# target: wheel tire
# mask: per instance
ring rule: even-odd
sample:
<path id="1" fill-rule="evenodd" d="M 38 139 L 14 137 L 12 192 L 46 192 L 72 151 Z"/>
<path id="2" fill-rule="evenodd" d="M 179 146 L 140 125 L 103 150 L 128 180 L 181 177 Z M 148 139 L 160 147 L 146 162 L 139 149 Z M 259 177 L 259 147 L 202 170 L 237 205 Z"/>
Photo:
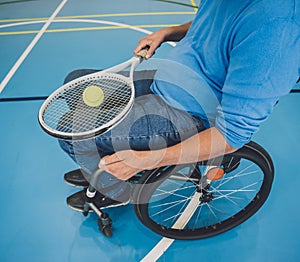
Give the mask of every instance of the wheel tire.
<path id="1" fill-rule="evenodd" d="M 112 236 L 113 230 L 112 232 L 112 227 L 108 226 L 104 228 L 103 231 L 102 231 L 105 236 L 109 238 Z"/>

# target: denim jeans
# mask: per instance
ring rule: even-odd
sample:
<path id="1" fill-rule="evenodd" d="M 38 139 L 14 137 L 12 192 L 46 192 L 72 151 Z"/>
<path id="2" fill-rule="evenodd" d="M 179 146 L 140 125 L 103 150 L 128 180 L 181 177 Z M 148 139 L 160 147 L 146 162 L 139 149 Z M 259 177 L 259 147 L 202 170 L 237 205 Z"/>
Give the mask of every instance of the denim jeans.
<path id="1" fill-rule="evenodd" d="M 136 93 L 135 101 L 131 110 L 123 120 L 109 131 L 92 139 L 77 141 L 71 141 L 59 140 L 60 146 L 80 167 L 87 174 L 86 179 L 89 180 L 92 173 L 97 167 L 101 157 L 112 154 L 117 151 L 130 149 L 135 150 L 154 150 L 169 147 L 178 143 L 186 139 L 204 129 L 204 127 L 200 119 L 194 117 L 183 111 L 170 107 L 158 96 L 152 93 L 150 87 L 153 80 L 154 71 L 136 71 L 134 82 Z M 97 190 L 111 198 L 116 199 L 129 189 L 129 184 L 117 179 L 109 173 L 103 172 L 99 178 L 95 186 Z M 98 71 L 98 70 L 83 69 L 71 72 L 65 79 L 66 83 L 78 77 Z"/>

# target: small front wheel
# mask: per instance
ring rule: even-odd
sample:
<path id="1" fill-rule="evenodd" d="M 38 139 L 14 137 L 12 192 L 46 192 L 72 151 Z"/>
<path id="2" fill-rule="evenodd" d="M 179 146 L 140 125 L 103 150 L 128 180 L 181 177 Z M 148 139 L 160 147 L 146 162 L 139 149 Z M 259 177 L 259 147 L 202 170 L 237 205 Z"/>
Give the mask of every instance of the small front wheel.
<path id="1" fill-rule="evenodd" d="M 101 232 L 107 237 L 111 237 L 113 232 L 112 229 L 112 221 L 109 217 L 107 213 L 102 213 L 100 217 L 97 222 L 98 222 L 98 227 L 100 232 Z"/>
<path id="2" fill-rule="evenodd" d="M 107 237 L 110 238 L 112 236 L 113 230 L 112 232 L 112 227 L 110 226 L 106 226 L 106 227 L 102 229 L 98 229 Z"/>

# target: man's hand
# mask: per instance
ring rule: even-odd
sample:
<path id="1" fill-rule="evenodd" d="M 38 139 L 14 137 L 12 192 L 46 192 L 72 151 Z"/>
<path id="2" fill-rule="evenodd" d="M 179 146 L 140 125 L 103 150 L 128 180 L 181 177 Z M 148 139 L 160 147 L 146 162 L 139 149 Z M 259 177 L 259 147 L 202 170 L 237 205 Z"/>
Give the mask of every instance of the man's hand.
<path id="1" fill-rule="evenodd" d="M 155 51 L 164 41 L 165 36 L 163 30 L 159 30 L 159 31 L 153 33 L 145 37 L 140 39 L 138 44 L 136 48 L 135 47 L 134 52 L 136 55 L 139 51 L 148 46 L 150 48 L 147 50 L 147 54 L 145 58 L 148 59 L 154 55 Z"/>
<path id="2" fill-rule="evenodd" d="M 147 52 L 146 59 L 148 59 L 154 55 L 156 49 L 159 48 L 162 43 L 168 41 L 179 41 L 184 37 L 188 30 L 191 24 L 191 22 L 187 23 L 182 25 L 169 27 L 161 29 L 145 37 L 140 39 L 138 44 L 134 50 L 134 52 L 136 55 L 139 51 L 148 46 L 149 48 Z"/>
<path id="3" fill-rule="evenodd" d="M 102 158 L 99 164 L 99 168 L 110 173 L 120 180 L 126 180 L 143 170 L 150 170 L 155 168 L 159 166 L 164 154 L 165 150 L 147 151 L 142 151 L 124 150 L 108 156 Z"/>

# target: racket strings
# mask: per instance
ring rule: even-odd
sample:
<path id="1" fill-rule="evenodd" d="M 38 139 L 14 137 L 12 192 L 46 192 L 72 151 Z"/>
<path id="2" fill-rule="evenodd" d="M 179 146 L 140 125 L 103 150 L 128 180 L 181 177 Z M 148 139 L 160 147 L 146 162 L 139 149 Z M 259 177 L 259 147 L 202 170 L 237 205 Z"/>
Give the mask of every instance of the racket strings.
<path id="1" fill-rule="evenodd" d="M 50 102 L 44 111 L 43 118 L 45 123 L 54 130 L 67 133 L 79 133 L 89 131 L 107 124 L 115 118 L 127 107 L 132 95 L 131 85 L 123 79 L 118 79 L 120 78 L 103 75 L 98 78 L 88 78 L 83 81 L 68 86 L 54 97 Z M 85 104 L 82 98 L 82 94 L 86 88 L 93 85 L 99 86 L 103 90 L 104 96 L 104 100 L 102 104 L 96 107 L 92 107 Z"/>

